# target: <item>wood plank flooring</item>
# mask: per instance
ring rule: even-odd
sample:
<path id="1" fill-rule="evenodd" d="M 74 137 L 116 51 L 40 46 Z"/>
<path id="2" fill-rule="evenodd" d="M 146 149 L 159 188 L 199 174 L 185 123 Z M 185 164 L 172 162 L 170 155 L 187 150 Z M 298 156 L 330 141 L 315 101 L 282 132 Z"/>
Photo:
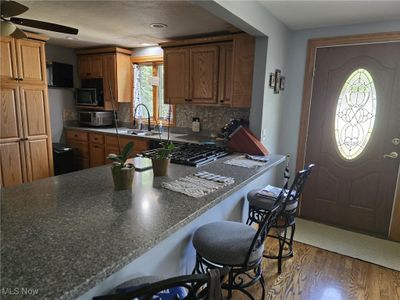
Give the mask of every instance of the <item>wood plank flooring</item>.
<path id="1" fill-rule="evenodd" d="M 294 248 L 295 254 L 293 258 L 284 260 L 282 274 L 278 276 L 277 271 L 277 261 L 264 258 L 264 275 L 266 283 L 266 299 L 304 300 L 400 300 L 400 272 L 389 269 L 359 260 L 300 243 L 295 242 Z M 261 299 L 261 289 L 259 285 L 248 289 L 257 299 Z M 267 240 L 266 245 L 268 251 L 276 250 L 275 241 Z M 248 299 L 239 292 L 234 292 L 233 300 L 243 300 Z"/>

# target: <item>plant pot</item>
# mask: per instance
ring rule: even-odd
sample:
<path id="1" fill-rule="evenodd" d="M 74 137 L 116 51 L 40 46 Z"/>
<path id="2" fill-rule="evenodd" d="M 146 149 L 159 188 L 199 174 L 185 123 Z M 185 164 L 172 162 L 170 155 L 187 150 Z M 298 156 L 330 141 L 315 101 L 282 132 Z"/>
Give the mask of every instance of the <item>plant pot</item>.
<path id="1" fill-rule="evenodd" d="M 154 176 L 165 176 L 167 175 L 170 162 L 170 159 L 157 159 L 153 158 L 152 160 L 153 170 Z"/>
<path id="2" fill-rule="evenodd" d="M 133 179 L 135 170 L 133 166 L 132 167 L 122 168 L 123 169 L 117 168 L 112 168 L 112 173 L 114 184 L 114 189 L 117 190 L 121 190 L 130 189 L 132 186 Z"/>

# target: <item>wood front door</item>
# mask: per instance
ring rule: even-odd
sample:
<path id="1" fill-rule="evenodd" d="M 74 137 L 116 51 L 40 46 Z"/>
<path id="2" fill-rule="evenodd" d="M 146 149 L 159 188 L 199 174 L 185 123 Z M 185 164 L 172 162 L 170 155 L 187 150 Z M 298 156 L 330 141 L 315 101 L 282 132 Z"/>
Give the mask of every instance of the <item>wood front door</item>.
<path id="1" fill-rule="evenodd" d="M 306 164 L 315 163 L 316 167 L 307 184 L 303 194 L 301 209 L 302 217 L 387 238 L 400 159 L 396 155 L 400 150 L 396 138 L 400 138 L 400 42 L 376 44 L 322 48 L 317 50 L 306 150 Z"/>

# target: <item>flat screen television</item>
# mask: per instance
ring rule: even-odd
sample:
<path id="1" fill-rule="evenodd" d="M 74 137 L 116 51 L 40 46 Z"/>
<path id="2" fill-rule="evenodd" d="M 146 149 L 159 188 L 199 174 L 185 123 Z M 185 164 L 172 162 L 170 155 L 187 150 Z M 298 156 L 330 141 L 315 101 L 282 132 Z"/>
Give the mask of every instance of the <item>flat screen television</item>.
<path id="1" fill-rule="evenodd" d="M 51 62 L 46 64 L 47 77 L 48 85 L 49 87 L 72 88 L 73 88 L 73 67 L 71 64 L 67 64 L 56 62 Z"/>

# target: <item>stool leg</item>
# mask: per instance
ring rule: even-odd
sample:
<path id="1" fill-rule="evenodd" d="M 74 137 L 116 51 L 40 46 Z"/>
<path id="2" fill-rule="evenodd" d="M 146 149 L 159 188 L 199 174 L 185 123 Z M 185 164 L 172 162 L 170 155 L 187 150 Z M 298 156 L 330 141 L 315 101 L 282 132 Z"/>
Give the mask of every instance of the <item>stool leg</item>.
<path id="1" fill-rule="evenodd" d="M 260 299 L 264 300 L 265 298 L 265 282 L 262 272 L 261 274 L 260 281 L 262 289 L 262 298 Z"/>
<path id="2" fill-rule="evenodd" d="M 282 264 L 283 251 L 285 244 L 287 233 L 287 227 L 285 227 L 283 239 L 280 235 L 279 239 L 279 246 L 278 263 L 278 274 L 281 274 Z"/>
<path id="3" fill-rule="evenodd" d="M 228 281 L 228 295 L 227 299 L 229 300 L 232 299 L 232 294 L 233 278 L 232 271 L 229 272 Z"/>
<path id="4" fill-rule="evenodd" d="M 294 235 L 296 227 L 295 222 L 292 226 L 291 224 L 291 233 L 289 242 L 290 250 L 290 257 L 293 257 L 293 243 Z"/>

